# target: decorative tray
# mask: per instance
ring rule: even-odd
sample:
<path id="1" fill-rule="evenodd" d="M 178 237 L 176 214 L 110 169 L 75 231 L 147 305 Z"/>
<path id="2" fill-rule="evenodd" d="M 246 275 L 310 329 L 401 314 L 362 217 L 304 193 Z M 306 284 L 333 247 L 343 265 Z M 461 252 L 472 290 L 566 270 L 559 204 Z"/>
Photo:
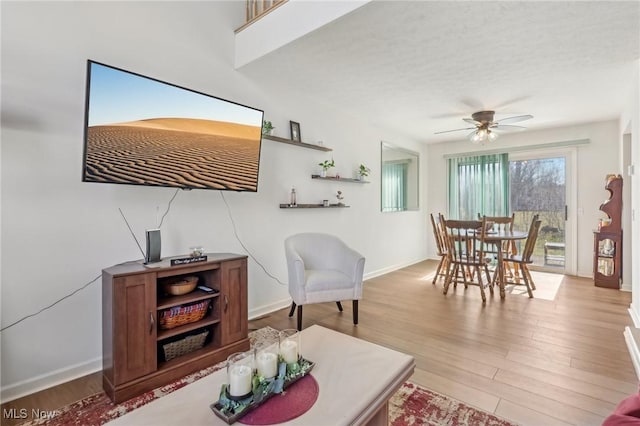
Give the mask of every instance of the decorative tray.
<path id="1" fill-rule="evenodd" d="M 252 393 L 245 398 L 238 400 L 237 398 L 231 399 L 228 395 L 228 384 L 223 384 L 220 391 L 220 395 L 218 401 L 209 406 L 215 414 L 229 424 L 235 423 L 238 419 L 260 406 L 273 396 L 281 393 L 291 385 L 307 375 L 313 368 L 316 364 L 300 356 L 298 363 L 287 364 L 283 361 L 279 361 L 278 366 L 278 372 L 277 376 L 271 379 L 266 379 L 254 374 L 252 381 Z"/>

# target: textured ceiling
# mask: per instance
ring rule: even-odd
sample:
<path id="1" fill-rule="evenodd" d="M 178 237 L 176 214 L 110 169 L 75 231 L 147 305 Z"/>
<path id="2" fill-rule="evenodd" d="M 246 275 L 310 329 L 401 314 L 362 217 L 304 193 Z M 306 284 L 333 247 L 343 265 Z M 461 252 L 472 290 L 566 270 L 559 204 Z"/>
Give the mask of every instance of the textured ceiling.
<path id="1" fill-rule="evenodd" d="M 464 138 L 469 131 L 435 135 L 438 131 L 469 127 L 461 120 L 479 110 L 491 109 L 496 111 L 496 119 L 522 114 L 531 114 L 535 117 L 521 124 L 532 130 L 617 118 L 632 94 L 634 65 L 640 57 L 640 1 L 564 2 L 524 2 L 520 1 L 490 2 L 375 1 L 243 67 L 241 71 L 273 87 L 297 92 L 335 110 L 373 122 L 405 136 L 428 143 Z"/>

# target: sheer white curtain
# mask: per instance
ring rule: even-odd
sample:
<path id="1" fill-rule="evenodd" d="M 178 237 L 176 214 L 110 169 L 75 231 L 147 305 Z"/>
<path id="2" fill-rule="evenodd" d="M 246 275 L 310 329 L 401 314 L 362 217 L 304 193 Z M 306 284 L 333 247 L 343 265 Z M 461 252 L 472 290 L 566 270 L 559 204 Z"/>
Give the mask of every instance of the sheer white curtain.
<path id="1" fill-rule="evenodd" d="M 472 220 L 477 218 L 478 214 L 490 216 L 507 216 L 509 212 L 509 165 L 508 154 L 501 154 L 470 156 L 448 159 L 448 167 L 449 217 L 453 219 Z"/>
<path id="2" fill-rule="evenodd" d="M 408 163 L 404 162 L 385 162 L 382 166 L 382 177 L 381 179 L 383 188 L 382 211 L 384 212 L 403 211 L 407 210 L 407 189 Z"/>

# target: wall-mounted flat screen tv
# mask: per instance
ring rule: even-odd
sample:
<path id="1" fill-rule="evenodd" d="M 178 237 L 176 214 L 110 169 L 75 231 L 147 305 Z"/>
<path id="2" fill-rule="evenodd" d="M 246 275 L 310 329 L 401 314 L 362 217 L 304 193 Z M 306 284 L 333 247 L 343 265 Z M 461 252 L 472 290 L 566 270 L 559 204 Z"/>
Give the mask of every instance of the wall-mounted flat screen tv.
<path id="1" fill-rule="evenodd" d="M 87 74 L 84 151 L 82 181 L 95 182 L 170 187 L 189 189 L 208 189 L 257 192 L 263 111 L 233 102 L 89 60 Z"/>

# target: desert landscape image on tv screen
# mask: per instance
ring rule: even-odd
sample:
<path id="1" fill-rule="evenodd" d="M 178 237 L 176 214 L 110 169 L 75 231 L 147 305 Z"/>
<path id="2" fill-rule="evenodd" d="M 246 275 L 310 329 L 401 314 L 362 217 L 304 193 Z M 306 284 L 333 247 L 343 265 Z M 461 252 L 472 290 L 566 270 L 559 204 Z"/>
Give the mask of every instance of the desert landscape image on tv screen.
<path id="1" fill-rule="evenodd" d="M 259 110 L 94 62 L 89 60 L 83 181 L 127 184 L 257 192 L 263 112 Z"/>

